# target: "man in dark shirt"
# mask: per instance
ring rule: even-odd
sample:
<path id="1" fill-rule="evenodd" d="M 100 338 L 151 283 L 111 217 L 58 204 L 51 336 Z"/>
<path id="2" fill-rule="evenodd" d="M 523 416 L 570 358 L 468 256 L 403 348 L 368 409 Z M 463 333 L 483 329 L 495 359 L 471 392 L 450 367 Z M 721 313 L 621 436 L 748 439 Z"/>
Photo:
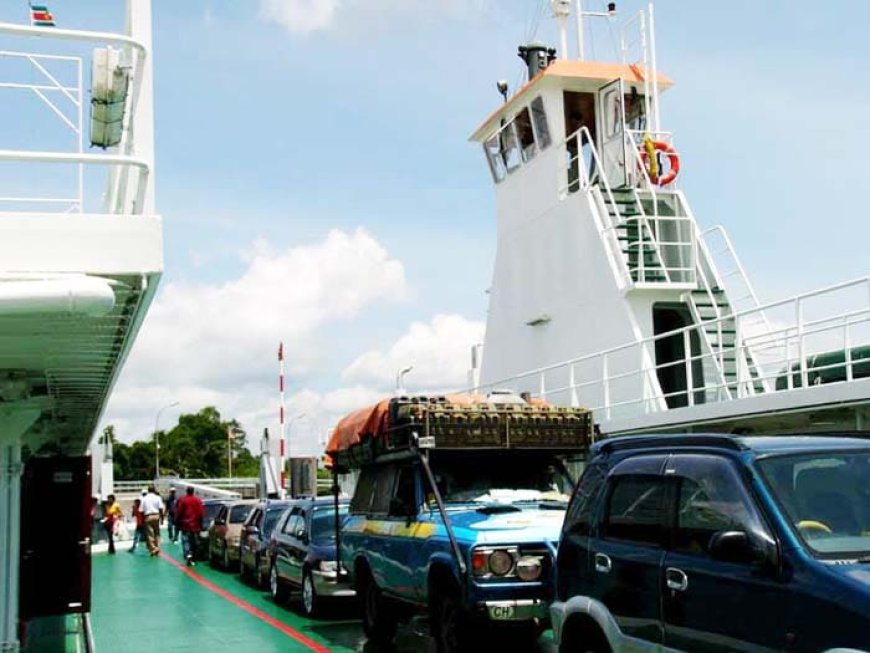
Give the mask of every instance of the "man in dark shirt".
<path id="1" fill-rule="evenodd" d="M 187 487 L 186 494 L 175 503 L 175 525 L 181 534 L 184 557 L 188 566 L 195 566 L 194 554 L 196 550 L 197 535 L 202 529 L 202 523 L 204 516 L 204 508 L 201 499 L 195 495 L 193 487 Z"/>
<path id="2" fill-rule="evenodd" d="M 178 530 L 175 521 L 175 508 L 178 500 L 174 486 L 171 486 L 167 497 L 165 501 L 168 535 L 169 539 L 173 542 L 177 542 L 178 536 Z"/>

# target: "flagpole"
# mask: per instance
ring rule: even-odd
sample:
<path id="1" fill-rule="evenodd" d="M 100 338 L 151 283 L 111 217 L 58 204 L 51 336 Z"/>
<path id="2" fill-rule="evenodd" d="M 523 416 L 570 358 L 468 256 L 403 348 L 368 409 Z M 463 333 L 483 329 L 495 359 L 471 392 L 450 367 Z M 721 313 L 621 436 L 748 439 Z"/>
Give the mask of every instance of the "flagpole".
<path id="1" fill-rule="evenodd" d="M 286 465 L 285 452 L 286 440 L 285 417 L 285 400 L 284 367 L 283 342 L 280 342 L 278 350 L 279 372 L 279 393 L 280 397 L 279 410 L 279 424 L 280 432 L 279 449 L 280 481 L 279 498 L 286 498 Z"/>

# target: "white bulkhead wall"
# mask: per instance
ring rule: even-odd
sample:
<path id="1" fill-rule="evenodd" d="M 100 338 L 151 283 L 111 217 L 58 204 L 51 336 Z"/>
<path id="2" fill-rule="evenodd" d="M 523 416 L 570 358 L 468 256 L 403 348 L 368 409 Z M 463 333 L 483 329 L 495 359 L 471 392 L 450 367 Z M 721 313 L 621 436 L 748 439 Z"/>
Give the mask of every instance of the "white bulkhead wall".
<path id="1" fill-rule="evenodd" d="M 608 261 L 608 255 L 597 227 L 600 220 L 590 196 L 582 191 L 560 197 L 560 190 L 567 184 L 563 95 L 563 84 L 546 77 L 526 92 L 526 101 L 505 115 L 508 120 L 539 95 L 543 98 L 551 139 L 550 146 L 495 185 L 498 235 L 480 380 L 484 385 L 551 364 L 636 341 L 653 334 L 652 305 L 660 301 L 679 301 L 679 292 L 664 289 L 624 295 Z M 611 387 L 610 402 L 642 397 L 644 380 L 636 377 Z M 601 377 L 601 361 L 576 366 L 574 383 Z M 613 374 L 621 367 L 637 366 L 642 352 L 635 350 L 612 358 Z M 545 380 L 548 388 L 563 387 L 569 383 L 564 371 Z M 538 376 L 516 384 L 515 390 L 538 392 Z M 583 406 L 602 405 L 603 397 L 585 396 L 581 389 L 576 397 Z M 549 396 L 553 401 L 568 403 L 570 397 Z M 652 374 L 646 383 L 656 383 Z"/>

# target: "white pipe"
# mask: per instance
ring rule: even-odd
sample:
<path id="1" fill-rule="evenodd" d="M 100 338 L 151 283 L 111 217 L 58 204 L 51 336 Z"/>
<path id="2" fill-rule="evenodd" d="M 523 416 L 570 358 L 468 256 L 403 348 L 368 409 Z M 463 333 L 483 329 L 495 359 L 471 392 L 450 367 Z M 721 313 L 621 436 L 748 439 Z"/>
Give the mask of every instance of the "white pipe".
<path id="1" fill-rule="evenodd" d="M 93 277 L 79 276 L 65 279 L 30 281 L 20 281 L 0 282 L 0 316 L 51 314 L 79 314 L 92 317 L 99 317 L 107 314 L 114 308 L 115 296 L 111 286 L 106 280 Z"/>
<path id="2" fill-rule="evenodd" d="M 134 166 L 146 171 L 150 170 L 150 165 L 148 161 L 142 158 L 122 155 L 79 153 L 45 152 L 32 151 L 0 150 L 0 160 L 48 163 L 76 163 L 99 164 L 110 164 L 126 166 Z"/>
<path id="3" fill-rule="evenodd" d="M 576 20 L 577 28 L 578 50 L 578 59 L 583 62 L 585 58 L 584 47 L 585 44 L 584 39 L 583 12 L 581 0 L 576 0 Z"/>
<path id="4" fill-rule="evenodd" d="M 143 54 L 147 54 L 147 45 L 138 40 L 125 35 L 103 32 L 65 29 L 53 27 L 38 27 L 7 23 L 0 23 L 0 34 L 6 34 L 16 36 L 42 36 L 54 39 L 73 40 L 129 45 Z"/>

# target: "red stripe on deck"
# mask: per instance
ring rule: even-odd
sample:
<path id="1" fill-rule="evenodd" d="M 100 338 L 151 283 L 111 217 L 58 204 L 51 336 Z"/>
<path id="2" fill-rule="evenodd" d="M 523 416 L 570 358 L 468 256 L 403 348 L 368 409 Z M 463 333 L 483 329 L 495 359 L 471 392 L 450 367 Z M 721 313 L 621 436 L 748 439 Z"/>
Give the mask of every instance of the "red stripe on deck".
<path id="1" fill-rule="evenodd" d="M 329 649 L 282 622 L 261 611 L 251 604 L 237 597 L 214 584 L 175 559 L 161 552 L 160 557 L 188 575 L 192 579 L 236 606 L 242 609 L 270 625 L 313 651 L 320 653 L 329 653 Z"/>

